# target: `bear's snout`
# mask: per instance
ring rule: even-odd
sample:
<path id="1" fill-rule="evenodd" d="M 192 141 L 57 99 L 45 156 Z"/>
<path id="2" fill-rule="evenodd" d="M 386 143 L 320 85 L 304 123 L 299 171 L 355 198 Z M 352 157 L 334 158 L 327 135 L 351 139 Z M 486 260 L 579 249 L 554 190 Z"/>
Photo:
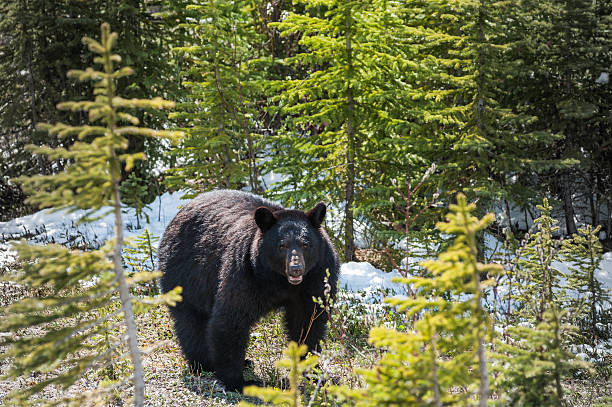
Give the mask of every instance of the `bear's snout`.
<path id="1" fill-rule="evenodd" d="M 302 282 L 305 269 L 304 258 L 303 253 L 299 250 L 293 249 L 288 253 L 287 260 L 286 272 L 289 283 L 296 285 Z"/>
<path id="2" fill-rule="evenodd" d="M 304 269 L 303 265 L 299 264 L 293 264 L 295 265 L 290 265 L 288 268 L 288 274 L 291 276 L 298 276 L 303 274 L 304 270 Z"/>

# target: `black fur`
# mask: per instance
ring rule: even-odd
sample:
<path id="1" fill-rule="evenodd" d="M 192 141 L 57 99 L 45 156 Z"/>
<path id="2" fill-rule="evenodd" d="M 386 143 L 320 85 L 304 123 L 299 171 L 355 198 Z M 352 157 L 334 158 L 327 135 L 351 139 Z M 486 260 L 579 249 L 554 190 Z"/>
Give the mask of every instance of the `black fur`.
<path id="1" fill-rule="evenodd" d="M 183 207 L 167 227 L 159 248 L 159 268 L 163 273 L 161 281 L 162 291 L 166 292 L 177 286 L 183 286 L 183 301 L 170 308 L 177 336 L 183 352 L 191 367 L 197 370 L 214 371 L 217 378 L 224 382 L 228 390 L 242 390 L 246 346 L 251 328 L 262 316 L 275 309 L 284 308 L 289 339 L 307 344 L 310 350 L 317 350 L 326 332 L 327 315 L 313 303 L 312 296 L 323 298 L 325 270 L 329 268 L 332 291 L 334 296 L 339 270 L 338 257 L 326 233 L 320 226 L 325 214 L 325 206 L 322 202 L 309 212 L 286 210 L 277 204 L 246 192 L 220 190 L 203 194 Z M 288 244 L 296 248 L 292 253 L 299 251 L 300 256 L 292 256 L 295 261 L 302 259 L 304 268 L 302 282 L 296 285 L 289 283 L 285 255 L 279 251 Z M 319 316 L 311 323 L 312 315 Z"/>

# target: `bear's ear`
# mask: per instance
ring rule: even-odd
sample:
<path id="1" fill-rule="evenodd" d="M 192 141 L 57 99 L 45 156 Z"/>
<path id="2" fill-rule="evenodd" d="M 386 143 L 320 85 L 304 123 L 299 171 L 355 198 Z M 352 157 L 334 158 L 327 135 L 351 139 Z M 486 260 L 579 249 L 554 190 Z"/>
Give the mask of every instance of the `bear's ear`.
<path id="1" fill-rule="evenodd" d="M 326 206 L 324 202 L 319 202 L 315 207 L 306 213 L 306 214 L 310 221 L 315 227 L 319 228 L 323 221 L 326 213 Z"/>
<path id="2" fill-rule="evenodd" d="M 264 232 L 268 230 L 276 223 L 277 219 L 270 209 L 266 207 L 258 207 L 256 210 L 254 215 L 255 221 L 259 228 Z"/>

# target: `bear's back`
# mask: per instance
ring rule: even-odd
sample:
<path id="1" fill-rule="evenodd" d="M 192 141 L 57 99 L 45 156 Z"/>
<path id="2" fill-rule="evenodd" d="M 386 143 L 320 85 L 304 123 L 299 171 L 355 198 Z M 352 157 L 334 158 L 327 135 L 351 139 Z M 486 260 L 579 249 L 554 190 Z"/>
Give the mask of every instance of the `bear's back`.
<path id="1" fill-rule="evenodd" d="M 175 244 L 193 242 L 205 234 L 220 237 L 225 236 L 228 228 L 234 228 L 239 224 L 248 229 L 254 228 L 253 213 L 259 206 L 266 206 L 274 210 L 282 210 L 281 206 L 273 202 L 247 192 L 231 190 L 214 190 L 200 195 L 185 205 L 168 225 L 159 248 L 170 249 Z"/>
<path id="2" fill-rule="evenodd" d="M 203 294 L 211 295 L 210 289 L 217 286 L 219 266 L 223 257 L 232 246 L 233 255 L 237 255 L 236 251 L 247 253 L 249 245 L 258 230 L 253 217 L 256 209 L 262 205 L 276 211 L 284 208 L 273 202 L 247 192 L 228 190 L 216 190 L 201 194 L 183 207 L 169 224 L 160 243 L 159 250 L 159 269 L 162 273 L 162 291 L 167 291 L 178 285 L 183 286 L 184 297 L 197 297 Z M 237 249 L 236 244 L 244 246 Z"/>
<path id="3" fill-rule="evenodd" d="M 284 209 L 279 205 L 271 201 L 248 192 L 232 190 L 214 190 L 200 195 L 184 207 L 181 211 L 186 210 L 189 218 L 196 219 L 200 218 L 206 220 L 210 217 L 215 218 L 216 225 L 220 222 L 234 223 L 237 219 L 241 221 L 245 218 L 252 222 L 254 212 L 258 207 L 263 206 L 269 207 L 274 211 Z"/>

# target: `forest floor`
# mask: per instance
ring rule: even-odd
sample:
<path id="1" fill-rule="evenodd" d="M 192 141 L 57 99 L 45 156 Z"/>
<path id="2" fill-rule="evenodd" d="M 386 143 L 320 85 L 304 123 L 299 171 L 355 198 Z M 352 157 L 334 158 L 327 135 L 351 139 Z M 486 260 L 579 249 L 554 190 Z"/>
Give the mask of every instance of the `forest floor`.
<path id="1" fill-rule="evenodd" d="M 210 373 L 198 377 L 190 374 L 174 335 L 172 322 L 165 306 L 158 306 L 138 316 L 139 337 L 141 349 L 155 347 L 152 351 L 143 355 L 146 389 L 146 406 L 231 406 L 246 398 L 239 393 L 226 392 Z M 367 335 L 370 327 L 382 321 L 367 316 L 364 312 L 359 318 L 364 318 L 349 326 L 342 341 L 331 333 L 322 353 L 320 367 L 325 373 L 328 383 L 343 384 L 353 388 L 365 386 L 364 380 L 357 370 L 373 368 L 382 352 L 367 343 Z M 282 352 L 287 343 L 281 313 L 273 313 L 262 319 L 252 331 L 246 357 L 254 363 L 245 372 L 245 379 L 260 381 L 263 385 L 285 388 L 287 384 L 286 372 L 280 371 L 274 365 L 282 356 Z M 127 360 L 116 360 L 111 369 L 90 372 L 66 390 L 54 387 L 47 388 L 43 395 L 45 400 L 52 400 L 93 390 L 101 384 L 126 373 L 129 366 Z M 604 396 L 612 396 L 612 386 L 605 380 L 595 381 L 578 381 L 564 382 L 564 389 L 571 406 L 582 407 L 594 406 L 597 400 Z M 25 378 L 0 381 L 0 405 L 8 392 L 21 390 L 47 376 L 41 373 L 34 373 Z M 20 287 L 0 282 L 0 305 L 4 306 L 30 293 Z M 104 405 L 121 407 L 130 396 L 131 389 L 125 385 L 104 401 Z M 10 368 L 10 360 L 1 360 L 0 365 L 0 376 L 5 375 Z M 303 390 L 307 403 L 313 387 L 306 385 Z M 42 330 L 31 329 L 28 334 L 41 334 Z M 327 397 L 324 390 L 318 397 Z"/>
<path id="2" fill-rule="evenodd" d="M 154 350 L 143 354 L 143 361 L 145 376 L 147 406 L 223 406 L 234 405 L 247 398 L 235 392 L 226 392 L 210 372 L 197 376 L 190 373 L 174 335 L 172 322 L 165 306 L 158 306 L 137 317 L 140 350 L 154 347 Z M 282 358 L 282 352 L 287 344 L 281 313 L 272 313 L 261 320 L 253 330 L 246 357 L 254 363 L 245 370 L 245 379 L 259 381 L 262 385 L 286 388 L 288 381 L 286 374 L 275 367 L 275 363 Z M 329 376 L 335 384 L 363 385 L 353 373 L 352 368 L 371 368 L 378 358 L 379 352 L 374 349 L 354 348 L 354 353 L 348 358 L 339 350 L 340 343 L 330 342 L 324 351 Z M 99 385 L 127 373 L 128 360 L 116 360 L 111 369 L 106 369 L 90 372 L 66 390 L 55 387 L 48 387 L 41 396 L 46 400 L 58 400 L 63 397 L 76 395 L 93 390 Z M 9 380 L 0 380 L 0 403 L 9 392 L 21 390 L 47 377 L 42 373 L 33 373 L 27 377 Z M 4 306 L 20 298 L 26 291 L 0 282 L 0 303 Z M 129 386 L 123 386 L 114 395 L 105 400 L 104 405 L 113 406 L 120 406 L 132 395 Z M 11 360 L 0 360 L 0 378 L 9 372 Z M 43 333 L 43 329 L 29 329 L 27 334 L 37 336 Z"/>

